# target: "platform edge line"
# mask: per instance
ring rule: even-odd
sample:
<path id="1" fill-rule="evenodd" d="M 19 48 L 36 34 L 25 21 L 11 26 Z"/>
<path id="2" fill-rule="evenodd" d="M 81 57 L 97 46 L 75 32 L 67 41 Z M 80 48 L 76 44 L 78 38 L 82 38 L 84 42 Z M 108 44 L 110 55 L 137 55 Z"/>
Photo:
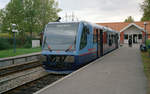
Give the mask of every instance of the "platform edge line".
<path id="1" fill-rule="evenodd" d="M 94 63 L 95 63 L 100 60 L 104 59 L 105 57 L 110 55 L 114 53 L 113 52 L 120 50 L 120 48 L 117 49 L 111 52 L 100 58 L 96 60 L 91 63 L 88 64 L 81 68 L 66 76 L 62 78 L 57 81 L 56 81 L 49 85 L 34 93 L 32 94 L 39 94 L 43 91 L 53 86 L 58 83 L 71 76 L 81 71 Z"/>

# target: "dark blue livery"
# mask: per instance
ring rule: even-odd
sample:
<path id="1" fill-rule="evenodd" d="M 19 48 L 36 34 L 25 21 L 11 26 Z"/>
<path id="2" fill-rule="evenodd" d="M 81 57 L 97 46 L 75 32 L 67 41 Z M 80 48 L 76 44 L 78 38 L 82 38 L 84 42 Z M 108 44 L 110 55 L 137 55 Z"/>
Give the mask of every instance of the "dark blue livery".
<path id="1" fill-rule="evenodd" d="M 48 23 L 45 28 L 43 37 L 42 54 L 43 55 L 47 58 L 46 59 L 43 63 L 44 68 L 49 72 L 53 73 L 62 74 L 66 74 L 70 73 L 75 70 L 89 63 L 89 62 L 98 58 L 113 50 L 118 48 L 118 32 L 114 31 L 110 29 L 109 28 L 83 21 L 79 21 L 81 22 L 56 22 Z"/>

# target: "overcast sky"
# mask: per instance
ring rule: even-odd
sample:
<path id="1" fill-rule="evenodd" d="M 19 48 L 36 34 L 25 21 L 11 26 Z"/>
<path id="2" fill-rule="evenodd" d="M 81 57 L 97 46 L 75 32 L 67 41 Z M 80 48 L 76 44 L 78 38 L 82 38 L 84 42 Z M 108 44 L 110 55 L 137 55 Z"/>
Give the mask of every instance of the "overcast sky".
<path id="1" fill-rule="evenodd" d="M 122 21 L 129 16 L 133 16 L 136 21 L 139 21 L 142 16 L 142 12 L 140 10 L 140 3 L 144 2 L 142 1 L 144 0 L 57 0 L 59 4 L 59 9 L 60 7 L 63 11 L 58 14 L 62 17 L 65 17 L 65 14 L 70 15 L 71 15 L 73 11 L 73 14 L 80 20 L 84 20 L 92 22 L 118 22 Z M 0 0 L 0 8 L 4 8 L 6 5 L 10 0 Z"/>

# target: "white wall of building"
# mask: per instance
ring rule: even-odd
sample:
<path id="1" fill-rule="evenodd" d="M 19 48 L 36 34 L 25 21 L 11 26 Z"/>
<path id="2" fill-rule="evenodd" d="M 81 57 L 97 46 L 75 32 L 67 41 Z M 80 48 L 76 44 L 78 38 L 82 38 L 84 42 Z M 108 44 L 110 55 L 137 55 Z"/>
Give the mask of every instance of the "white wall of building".
<path id="1" fill-rule="evenodd" d="M 132 38 L 134 34 L 138 34 L 136 35 L 142 34 L 141 30 L 138 28 L 134 26 L 132 26 L 127 29 L 123 31 L 125 36 L 125 34 L 128 35 L 128 39 L 124 39 L 124 43 L 128 43 L 129 36 L 132 36 Z M 142 42 L 142 39 L 138 39 L 138 35 L 137 38 L 137 42 L 140 43 Z"/>
<path id="2" fill-rule="evenodd" d="M 40 47 L 40 40 L 32 40 L 32 48 Z"/>

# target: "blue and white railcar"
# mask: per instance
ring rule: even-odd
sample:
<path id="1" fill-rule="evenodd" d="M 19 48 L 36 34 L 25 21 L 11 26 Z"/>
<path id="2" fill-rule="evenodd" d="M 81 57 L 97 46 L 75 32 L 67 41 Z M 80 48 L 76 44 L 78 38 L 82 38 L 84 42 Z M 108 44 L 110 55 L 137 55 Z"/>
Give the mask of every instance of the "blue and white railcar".
<path id="1" fill-rule="evenodd" d="M 42 56 L 43 54 L 46 58 L 46 59 L 43 63 L 44 68 L 48 71 L 52 73 L 68 74 L 93 60 L 104 55 L 109 52 L 117 48 L 118 48 L 117 37 L 118 36 L 117 32 L 110 29 L 96 24 L 92 24 L 88 22 L 82 21 L 78 22 L 56 22 L 48 23 L 45 28 L 43 37 L 42 52 Z"/>

